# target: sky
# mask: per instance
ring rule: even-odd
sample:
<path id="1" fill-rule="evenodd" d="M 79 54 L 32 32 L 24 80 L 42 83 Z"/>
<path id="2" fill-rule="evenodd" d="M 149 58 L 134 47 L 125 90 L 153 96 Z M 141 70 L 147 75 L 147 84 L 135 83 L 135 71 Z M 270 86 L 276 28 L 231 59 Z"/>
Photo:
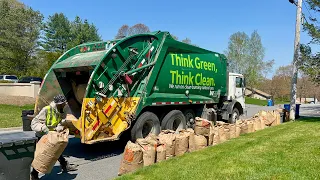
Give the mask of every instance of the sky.
<path id="1" fill-rule="evenodd" d="M 108 40 L 113 39 L 116 34 L 118 29 L 124 24 L 131 26 L 137 23 L 143 23 L 147 25 L 151 31 L 167 31 L 176 36 L 181 40 L 187 37 L 191 39 L 192 43 L 209 50 L 222 53 L 227 49 L 229 38 L 232 34 L 239 31 L 247 33 L 249 35 L 256 29 L 262 38 L 262 43 L 265 48 L 265 60 L 275 60 L 274 70 L 269 73 L 269 78 L 278 66 L 288 65 L 292 62 L 293 54 L 295 32 L 296 12 L 296 7 L 287 0 L 243 0 L 239 1 L 235 0 L 199 0 L 195 1 L 189 0 L 162 0 L 158 1 L 142 0 L 124 0 L 120 1 L 116 0 L 76 0 L 20 0 L 25 4 L 33 9 L 41 12 L 44 16 L 46 20 L 49 15 L 62 12 L 72 21 L 77 15 L 82 19 L 86 19 L 97 26 L 99 33 L 103 40 Z M 301 43 L 308 43 L 310 39 L 306 32 L 301 32 Z M 305 5 L 303 7 L 305 15 L 310 16 Z M 311 16 L 316 16 L 312 11 Z"/>

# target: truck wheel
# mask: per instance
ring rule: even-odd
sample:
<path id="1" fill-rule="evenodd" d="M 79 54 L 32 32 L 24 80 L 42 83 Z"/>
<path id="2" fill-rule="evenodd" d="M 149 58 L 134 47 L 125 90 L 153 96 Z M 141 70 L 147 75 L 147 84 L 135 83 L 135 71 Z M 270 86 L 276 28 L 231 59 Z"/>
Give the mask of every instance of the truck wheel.
<path id="1" fill-rule="evenodd" d="M 193 130 L 194 126 L 195 114 L 193 110 L 191 109 L 187 109 L 183 111 L 183 113 L 186 119 L 186 127 L 188 128 L 192 128 Z"/>
<path id="2" fill-rule="evenodd" d="M 168 129 L 173 130 L 177 132 L 183 129 L 186 129 L 186 119 L 183 113 L 179 110 L 172 110 L 164 117 L 161 124 L 161 127 L 164 131 L 164 129 Z"/>
<path id="3" fill-rule="evenodd" d="M 144 138 L 151 133 L 158 135 L 160 132 L 160 122 L 158 118 L 154 113 L 146 111 L 142 114 L 139 117 L 135 123 L 131 131 L 131 138 L 134 143 L 136 139 L 140 138 Z"/>
<path id="4" fill-rule="evenodd" d="M 235 124 L 236 122 L 239 118 L 240 114 L 238 109 L 237 108 L 233 108 L 233 110 L 231 114 L 231 117 L 229 119 L 229 123 L 231 124 Z"/>

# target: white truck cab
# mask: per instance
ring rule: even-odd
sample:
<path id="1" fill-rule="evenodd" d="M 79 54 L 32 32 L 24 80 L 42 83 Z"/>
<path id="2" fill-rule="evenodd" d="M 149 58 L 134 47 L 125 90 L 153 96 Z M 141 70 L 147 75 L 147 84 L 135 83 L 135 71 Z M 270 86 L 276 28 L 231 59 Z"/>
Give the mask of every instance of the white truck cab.
<path id="1" fill-rule="evenodd" d="M 246 113 L 245 108 L 245 99 L 244 95 L 245 91 L 245 79 L 243 75 L 242 74 L 234 73 L 229 73 L 227 81 L 227 89 L 228 89 L 227 93 L 228 93 L 222 107 L 222 111 L 221 115 L 223 120 L 227 120 L 228 122 L 233 124 L 238 120 L 240 116 Z"/>
<path id="2" fill-rule="evenodd" d="M 245 80 L 243 75 L 241 74 L 233 73 L 229 73 L 228 92 L 228 100 L 235 100 L 240 103 L 243 108 L 244 110 L 245 108 L 245 96 L 244 98 L 245 90 Z"/>

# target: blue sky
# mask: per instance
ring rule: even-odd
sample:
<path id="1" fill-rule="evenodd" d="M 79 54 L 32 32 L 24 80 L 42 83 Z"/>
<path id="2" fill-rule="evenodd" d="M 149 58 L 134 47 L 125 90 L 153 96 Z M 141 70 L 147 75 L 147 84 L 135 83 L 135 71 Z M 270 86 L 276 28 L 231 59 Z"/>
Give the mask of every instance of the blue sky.
<path id="1" fill-rule="evenodd" d="M 250 35 L 256 29 L 261 36 L 263 45 L 266 49 L 266 53 L 265 60 L 275 59 L 275 64 L 274 69 L 280 66 L 290 64 L 293 57 L 293 48 L 295 27 L 296 7 L 287 0 L 243 0 L 239 1 L 233 0 L 199 0 L 195 1 L 169 0 L 152 1 L 148 0 L 126 0 L 118 1 L 96 0 L 92 1 L 86 0 L 53 0 L 22 0 L 22 2 L 34 9 L 39 11 L 46 17 L 57 12 L 63 12 L 71 21 L 77 15 L 96 25 L 103 40 L 113 39 L 116 34 L 118 29 L 124 24 L 133 25 L 137 23 L 144 23 L 153 31 L 159 30 L 168 31 L 182 39 L 187 37 L 191 39 L 192 43 L 204 48 L 221 53 L 227 48 L 230 35 L 236 32 L 242 31 Z M 306 43 L 311 39 L 302 31 L 301 38 L 301 43 Z M 308 11 L 304 11 L 307 16 Z"/>

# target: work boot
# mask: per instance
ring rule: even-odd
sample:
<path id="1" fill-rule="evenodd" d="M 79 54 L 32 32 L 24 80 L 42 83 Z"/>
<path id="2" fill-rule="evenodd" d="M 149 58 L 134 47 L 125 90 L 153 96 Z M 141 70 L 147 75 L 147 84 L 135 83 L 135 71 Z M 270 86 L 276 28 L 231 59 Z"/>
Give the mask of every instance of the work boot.
<path id="1" fill-rule="evenodd" d="M 70 164 L 67 162 L 62 164 L 61 165 L 62 172 L 66 172 L 79 170 L 77 169 L 78 165 Z"/>
<path id="2" fill-rule="evenodd" d="M 38 174 L 40 174 L 33 168 L 31 173 L 30 174 L 30 180 L 39 180 Z"/>
<path id="3" fill-rule="evenodd" d="M 39 180 L 39 179 L 38 175 L 36 175 L 33 173 L 31 173 L 30 176 L 30 180 Z"/>

